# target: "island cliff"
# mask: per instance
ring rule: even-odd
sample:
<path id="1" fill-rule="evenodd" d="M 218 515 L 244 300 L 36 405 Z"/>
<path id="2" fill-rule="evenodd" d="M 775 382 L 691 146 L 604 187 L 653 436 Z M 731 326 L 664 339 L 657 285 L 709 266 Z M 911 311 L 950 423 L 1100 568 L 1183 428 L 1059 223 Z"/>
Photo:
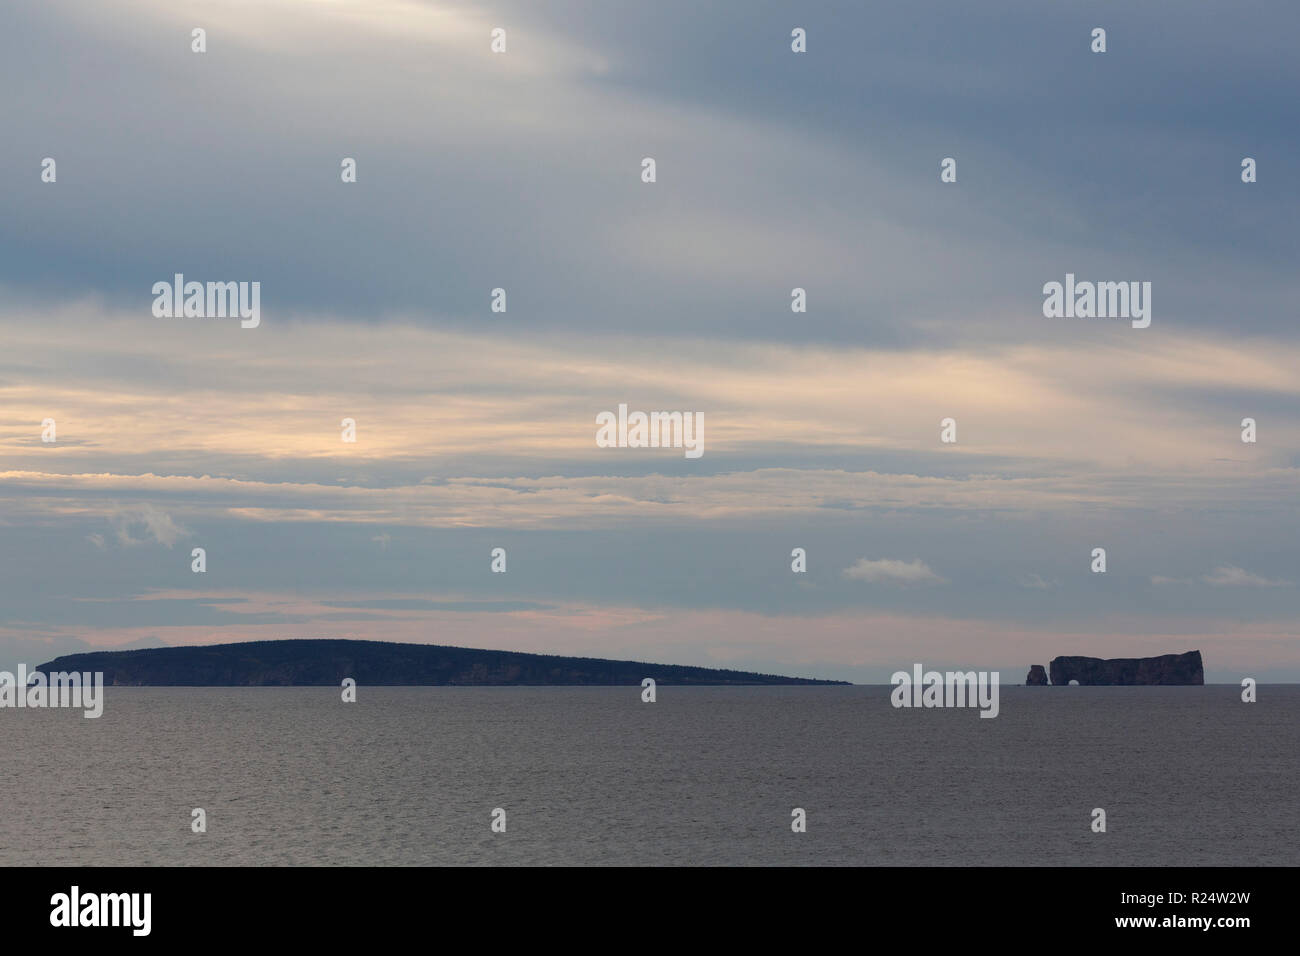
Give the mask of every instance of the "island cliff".
<path id="1" fill-rule="evenodd" d="M 847 682 L 788 677 L 722 669 L 546 655 L 432 645 L 353 640 L 297 639 L 64 655 L 34 669 L 45 673 L 62 671 L 103 672 L 105 685 L 239 686 L 338 685 L 347 677 L 362 685 L 637 685 L 647 676 L 664 685 L 827 685 Z"/>
<path id="2" fill-rule="evenodd" d="M 1082 685 L 1204 685 L 1204 678 L 1202 658 L 1199 649 L 1181 654 L 1171 654 L 1145 658 L 1104 659 L 1076 656 L 1059 656 L 1050 662 L 1050 677 L 1052 685 L 1068 685 L 1072 679 Z"/>

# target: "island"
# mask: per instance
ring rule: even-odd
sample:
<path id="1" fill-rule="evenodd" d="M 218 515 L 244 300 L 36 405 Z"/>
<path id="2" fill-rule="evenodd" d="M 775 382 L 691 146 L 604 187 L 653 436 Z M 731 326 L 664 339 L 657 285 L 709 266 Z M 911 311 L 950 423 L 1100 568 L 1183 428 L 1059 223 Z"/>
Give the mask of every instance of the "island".
<path id="1" fill-rule="evenodd" d="M 1067 685 L 1072 681 L 1085 685 L 1204 685 L 1203 661 L 1199 649 L 1184 653 L 1142 658 L 1103 659 L 1079 656 L 1060 656 L 1050 661 L 1050 684 L 1055 685 Z M 1032 665 L 1025 683 L 1030 686 L 1042 686 L 1048 683 L 1042 665 Z"/>
<path id="2" fill-rule="evenodd" d="M 724 669 L 539 654 L 436 645 L 340 639 L 291 639 L 281 640 L 81 653 L 61 656 L 34 669 L 41 672 L 102 672 L 105 686 L 337 686 L 347 677 L 361 685 L 462 686 L 513 685 L 638 685 L 648 677 L 663 685 L 837 685 L 849 682 L 790 677 Z"/>

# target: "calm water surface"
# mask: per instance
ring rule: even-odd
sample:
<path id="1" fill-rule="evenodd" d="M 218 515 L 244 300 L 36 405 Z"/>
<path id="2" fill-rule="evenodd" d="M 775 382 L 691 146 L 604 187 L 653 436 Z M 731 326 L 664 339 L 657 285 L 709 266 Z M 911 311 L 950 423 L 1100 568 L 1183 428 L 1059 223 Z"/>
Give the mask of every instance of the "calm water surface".
<path id="1" fill-rule="evenodd" d="M 77 711 L 0 710 L 0 864 L 173 864 L 755 864 L 1300 865 L 1300 685 L 1261 686 L 1256 704 L 1241 704 L 1237 686 L 1125 688 L 1002 688 L 1000 717 L 980 720 L 977 710 L 894 710 L 886 687 L 758 688 L 659 688 L 656 704 L 641 704 L 639 688 L 359 688 L 357 704 L 344 704 L 335 688 L 107 688 L 104 716 L 88 721 Z M 492 834 L 489 815 L 496 806 L 507 810 L 507 833 Z M 1107 810 L 1108 833 L 1089 832 L 1093 807 Z M 190 833 L 190 811 L 207 810 L 208 833 Z M 793 807 L 807 809 L 807 833 L 790 832 Z"/>

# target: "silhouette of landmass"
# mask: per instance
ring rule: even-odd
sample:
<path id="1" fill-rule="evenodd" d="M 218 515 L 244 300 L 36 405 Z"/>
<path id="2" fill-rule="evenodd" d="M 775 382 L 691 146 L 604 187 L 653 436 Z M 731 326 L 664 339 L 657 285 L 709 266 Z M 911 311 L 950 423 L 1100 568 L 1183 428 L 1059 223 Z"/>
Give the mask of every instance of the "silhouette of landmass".
<path id="1" fill-rule="evenodd" d="M 339 639 L 294 639 L 225 644 L 82 653 L 61 656 L 35 669 L 46 673 L 63 671 L 102 672 L 107 686 L 260 686 L 339 685 L 344 678 L 352 678 L 360 685 L 637 685 L 647 676 L 664 685 L 827 685 L 848 683 L 699 667 L 536 654 L 446 646 Z"/>
<path id="2" fill-rule="evenodd" d="M 1203 661 L 1199 649 L 1181 654 L 1168 654 L 1154 657 L 1106 659 L 1077 656 L 1060 656 L 1049 662 L 1051 685 L 1068 685 L 1072 679 L 1082 685 L 1204 685 Z M 1048 675 L 1041 665 L 1032 665 L 1026 680 L 1028 686 L 1042 686 L 1048 684 Z"/>

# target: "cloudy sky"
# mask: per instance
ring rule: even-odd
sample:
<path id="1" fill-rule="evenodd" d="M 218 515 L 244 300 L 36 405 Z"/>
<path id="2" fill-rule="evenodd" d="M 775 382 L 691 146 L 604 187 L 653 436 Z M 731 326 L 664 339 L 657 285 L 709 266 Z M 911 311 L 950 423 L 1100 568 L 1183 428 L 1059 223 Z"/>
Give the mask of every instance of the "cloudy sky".
<path id="1" fill-rule="evenodd" d="M 1057 655 L 1136 656 L 1202 649 L 1209 681 L 1300 680 L 1300 339 L 1296 302 L 1300 7 L 1286 2 L 1043 3 L 1039 0 L 894 4 L 367 0 L 49 0 L 6 5 L 0 31 L 0 667 L 81 649 L 295 637 L 362 637 L 723 666 L 878 683 L 913 663 L 1003 670 L 1007 682 Z M 595 415 L 619 407 L 703 412 L 705 453 L 596 447 Z M 155 318 L 151 287 L 178 272 L 189 280 L 261 282 L 261 326 L 245 330 L 232 318 Z M 1043 317 L 1044 282 L 1150 281 L 1152 323 Z M 791 573 L 791 549 L 807 549 L 807 574 Z M 790 52 L 792 28 L 807 30 L 808 53 Z M 489 571 L 494 547 L 507 549 L 507 574 Z M 957 159 L 957 183 L 940 182 L 942 158 Z M 1257 160 L 1258 182 L 1241 182 L 1242 157 Z M 807 313 L 791 312 L 792 288 L 807 289 Z M 957 442 L 940 442 L 940 420 L 956 419 Z M 1107 53 L 1089 51 L 1096 26 L 1107 29 Z M 357 183 L 341 182 L 342 158 L 356 159 Z M 207 573 L 190 572 L 194 547 L 206 549 Z M 357 420 L 357 442 L 341 441 L 342 418 Z M 191 52 L 193 28 L 206 29 L 207 53 Z M 641 182 L 642 158 L 655 158 L 657 182 Z M 1096 547 L 1107 549 L 1106 574 L 1089 570 Z M 1240 440 L 1245 417 L 1257 420 L 1258 442 Z M 489 49 L 495 27 L 506 29 L 507 53 Z M 508 312 L 489 308 L 496 287 L 507 290 Z"/>

